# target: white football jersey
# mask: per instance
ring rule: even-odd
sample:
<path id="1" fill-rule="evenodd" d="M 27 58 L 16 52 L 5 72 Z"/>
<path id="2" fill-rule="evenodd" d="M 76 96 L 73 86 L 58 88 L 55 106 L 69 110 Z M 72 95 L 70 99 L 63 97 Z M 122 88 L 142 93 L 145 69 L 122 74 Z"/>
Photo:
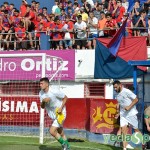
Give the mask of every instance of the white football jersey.
<path id="1" fill-rule="evenodd" d="M 122 91 L 119 93 L 117 93 L 116 98 L 120 106 L 120 115 L 125 117 L 128 116 L 132 116 L 137 114 L 138 112 L 136 108 L 136 106 L 134 106 L 128 111 L 127 112 L 124 108 L 127 106 L 129 106 L 136 97 L 136 96 L 133 92 L 126 88 L 122 88 Z"/>
<path id="2" fill-rule="evenodd" d="M 63 101 L 62 100 L 65 96 L 65 94 L 59 90 L 55 88 L 54 90 L 52 87 L 49 87 L 49 90 L 46 94 L 42 89 L 39 93 L 40 101 L 41 103 L 43 99 L 46 98 L 50 98 L 50 101 L 46 103 L 45 107 L 50 118 L 52 119 L 56 119 L 55 111 L 57 107 L 61 107 Z M 66 117 L 66 109 L 65 106 L 62 112 Z"/>

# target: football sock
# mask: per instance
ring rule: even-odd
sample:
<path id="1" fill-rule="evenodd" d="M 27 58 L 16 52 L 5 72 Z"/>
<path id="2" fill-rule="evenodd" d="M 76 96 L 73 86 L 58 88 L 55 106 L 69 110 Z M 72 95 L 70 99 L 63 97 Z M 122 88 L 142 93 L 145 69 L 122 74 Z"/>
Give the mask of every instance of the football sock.
<path id="1" fill-rule="evenodd" d="M 65 142 L 61 136 L 58 140 L 58 141 L 61 145 L 65 144 Z"/>

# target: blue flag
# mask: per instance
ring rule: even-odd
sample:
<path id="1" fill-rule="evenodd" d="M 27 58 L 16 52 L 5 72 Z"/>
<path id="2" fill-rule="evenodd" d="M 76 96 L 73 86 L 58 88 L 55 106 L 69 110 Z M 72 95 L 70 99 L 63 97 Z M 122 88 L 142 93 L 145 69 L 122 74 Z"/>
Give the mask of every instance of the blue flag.
<path id="1" fill-rule="evenodd" d="M 120 46 L 120 44 L 125 34 L 125 30 L 126 24 L 128 17 L 123 23 L 119 30 L 118 30 L 114 36 L 108 44 L 107 47 L 108 47 L 111 54 L 115 56 L 116 56 Z"/>

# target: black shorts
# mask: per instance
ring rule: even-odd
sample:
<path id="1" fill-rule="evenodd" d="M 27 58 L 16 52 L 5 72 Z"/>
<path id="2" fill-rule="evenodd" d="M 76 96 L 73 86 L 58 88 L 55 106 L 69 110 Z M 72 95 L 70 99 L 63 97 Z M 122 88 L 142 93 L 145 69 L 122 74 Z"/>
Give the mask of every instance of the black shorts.
<path id="1" fill-rule="evenodd" d="M 77 45 L 81 47 L 86 47 L 87 43 L 87 40 L 85 39 L 78 39 L 78 37 L 76 41 L 75 39 L 75 45 Z"/>
<path id="2" fill-rule="evenodd" d="M 28 28 L 28 32 L 31 32 L 35 30 L 35 26 L 33 22 L 32 21 Z"/>
<path id="3" fill-rule="evenodd" d="M 27 49 L 27 41 L 23 41 L 21 42 L 17 42 L 16 44 L 16 48 L 17 50 L 22 49 Z"/>

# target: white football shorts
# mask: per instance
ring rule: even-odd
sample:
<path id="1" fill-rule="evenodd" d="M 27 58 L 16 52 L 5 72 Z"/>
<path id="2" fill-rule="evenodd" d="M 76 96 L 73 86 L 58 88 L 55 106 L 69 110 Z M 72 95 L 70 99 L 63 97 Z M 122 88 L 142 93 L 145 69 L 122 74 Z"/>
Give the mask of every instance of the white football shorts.
<path id="1" fill-rule="evenodd" d="M 132 116 L 125 117 L 121 116 L 120 117 L 120 126 L 122 127 L 126 125 L 131 125 L 134 129 L 138 129 L 138 119 L 136 115 Z"/>

